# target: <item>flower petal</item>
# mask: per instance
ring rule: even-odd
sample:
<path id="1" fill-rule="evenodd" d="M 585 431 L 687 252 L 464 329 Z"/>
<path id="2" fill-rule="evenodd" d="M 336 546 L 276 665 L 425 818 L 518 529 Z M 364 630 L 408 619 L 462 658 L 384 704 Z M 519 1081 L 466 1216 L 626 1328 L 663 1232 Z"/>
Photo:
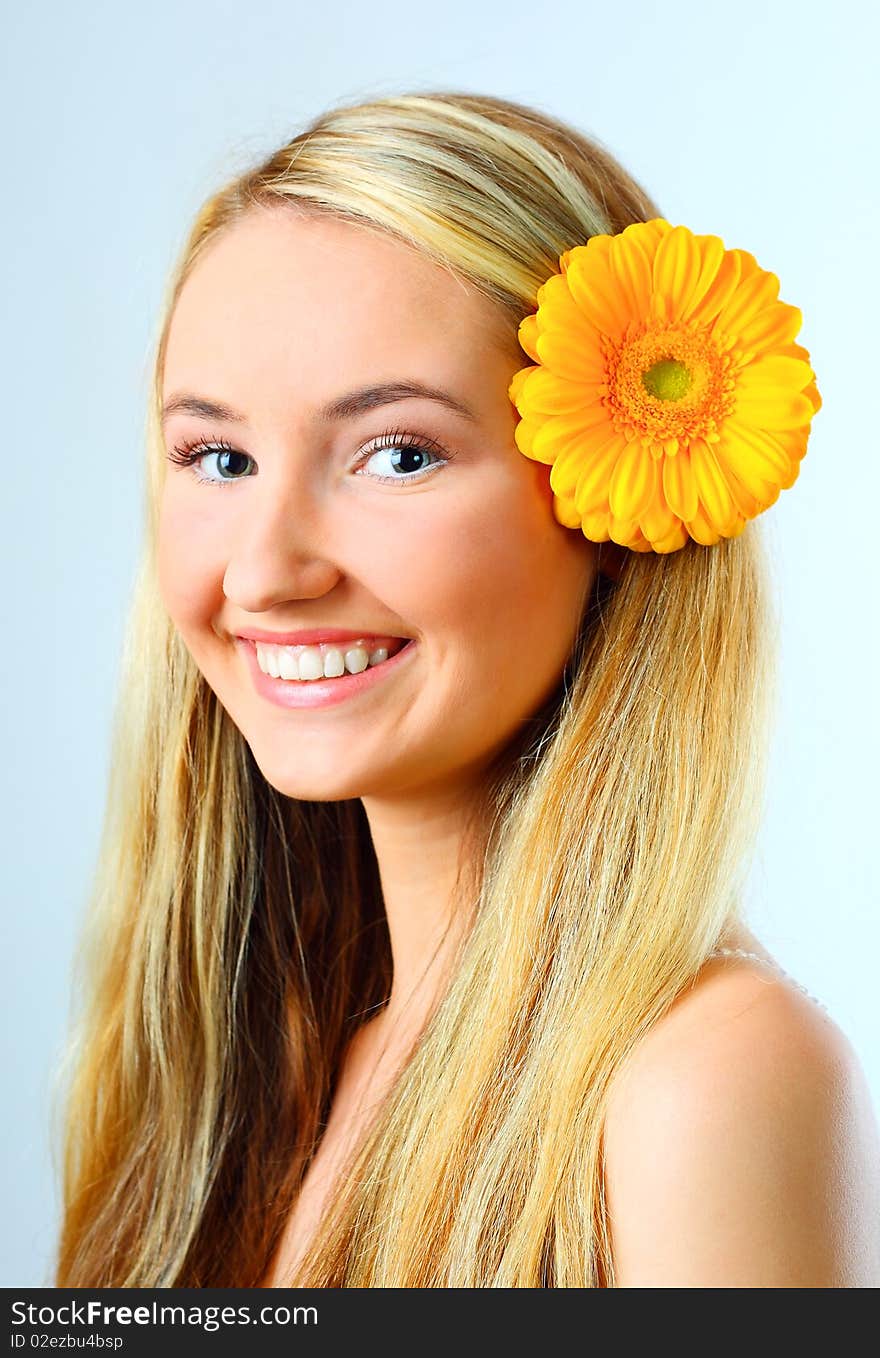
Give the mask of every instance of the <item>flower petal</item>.
<path id="1" fill-rule="evenodd" d="M 532 442 L 532 455 L 542 461 L 549 461 L 561 455 L 562 447 L 574 439 L 584 440 L 589 438 L 591 429 L 609 425 L 608 414 L 600 400 L 593 400 L 576 412 L 542 417 Z"/>
<path id="2" fill-rule="evenodd" d="M 802 314 L 799 308 L 778 301 L 758 312 L 741 328 L 738 338 L 738 346 L 742 349 L 759 353 L 769 350 L 776 350 L 790 343 L 800 330 L 802 322 Z"/>
<path id="3" fill-rule="evenodd" d="M 656 484 L 652 457 L 640 439 L 634 439 L 626 445 L 625 450 L 617 461 L 609 486 L 609 504 L 612 514 L 619 518 L 637 520 L 646 512 L 656 494 Z"/>
<path id="4" fill-rule="evenodd" d="M 714 278 L 699 301 L 694 304 L 687 318 L 695 324 L 700 325 L 709 324 L 727 304 L 739 284 L 742 267 L 738 252 L 734 251 L 725 251 Z"/>
<path id="5" fill-rule="evenodd" d="M 735 417 L 741 423 L 768 429 L 793 429 L 809 423 L 814 411 L 813 401 L 805 393 L 783 389 L 752 388 L 748 385 L 738 388 L 736 395 Z"/>
<path id="6" fill-rule="evenodd" d="M 610 254 L 610 266 L 616 283 L 633 317 L 646 316 L 648 312 L 653 284 L 653 268 L 651 248 L 643 235 L 634 237 L 628 230 L 613 238 Z"/>
<path id="7" fill-rule="evenodd" d="M 565 500 L 576 502 L 576 490 L 578 479 L 581 473 L 585 454 L 583 442 L 572 440 L 558 455 L 551 466 L 550 479 L 550 487 L 554 494 Z"/>
<path id="8" fill-rule="evenodd" d="M 539 328 L 536 344 L 543 365 L 557 376 L 567 381 L 582 382 L 604 382 L 606 378 L 606 363 L 600 346 L 599 337 L 595 330 L 567 328 L 555 324 L 543 329 Z"/>
<path id="9" fill-rule="evenodd" d="M 698 489 L 691 462 L 686 450 L 682 450 L 674 456 L 666 456 L 662 461 L 662 487 L 665 498 L 674 514 L 685 521 L 693 517 L 697 511 L 699 503 Z"/>
<path id="10" fill-rule="evenodd" d="M 577 510 L 573 500 L 555 494 L 552 501 L 554 516 L 562 526 L 575 528 L 581 526 L 581 516 Z"/>
<path id="11" fill-rule="evenodd" d="M 518 337 L 519 343 L 528 356 L 536 362 L 540 361 L 536 346 L 538 334 L 537 325 L 537 318 L 535 314 L 531 314 L 523 318 L 518 328 Z"/>
<path id="12" fill-rule="evenodd" d="M 730 420 L 717 447 L 717 457 L 723 466 L 731 468 L 739 480 L 758 501 L 765 504 L 773 503 L 769 496 L 773 489 L 777 491 L 790 476 L 791 460 L 786 450 L 769 432 Z"/>
<path id="13" fill-rule="evenodd" d="M 721 538 L 722 534 L 709 515 L 702 506 L 686 526 L 689 533 L 693 539 L 702 545 L 707 546 L 715 545 Z"/>
<path id="14" fill-rule="evenodd" d="M 663 490 L 663 482 L 662 461 L 650 458 L 651 495 L 647 508 L 639 515 L 639 522 L 642 533 L 653 544 L 666 538 L 675 530 L 680 520 L 666 500 Z"/>
<path id="15" fill-rule="evenodd" d="M 584 455 L 575 487 L 575 501 L 578 509 L 583 515 L 603 510 L 607 511 L 609 506 L 609 486 L 616 464 L 627 447 L 626 440 L 615 432 L 610 432 L 606 441 L 592 443 Z"/>
<path id="16" fill-rule="evenodd" d="M 814 414 L 822 407 L 822 399 L 815 381 L 810 383 L 808 387 L 804 389 L 803 394 L 812 402 Z"/>
<path id="17" fill-rule="evenodd" d="M 619 340 L 633 317 L 629 308 L 626 295 L 619 286 L 610 268 L 609 256 L 611 237 L 594 237 L 587 246 L 573 250 L 566 274 L 566 280 L 576 303 L 590 323 L 602 334 Z"/>
<path id="18" fill-rule="evenodd" d="M 553 275 L 538 291 L 537 329 L 539 335 L 559 330 L 585 344 L 593 343 L 598 348 L 598 337 L 574 299 L 565 276 Z"/>
<path id="19" fill-rule="evenodd" d="M 636 519 L 622 519 L 611 513 L 609 517 L 609 537 L 620 546 L 640 550 L 636 545 L 644 539 Z"/>
<path id="20" fill-rule="evenodd" d="M 806 363 L 811 363 L 811 357 L 809 351 L 801 345 L 796 343 L 792 343 L 782 346 L 778 351 L 781 355 L 803 359 Z M 815 382 L 815 374 L 811 371 L 812 379 L 802 392 L 813 402 L 814 414 L 822 407 L 822 399 Z"/>
<path id="21" fill-rule="evenodd" d="M 807 362 L 810 362 L 810 353 L 805 347 L 795 342 L 778 345 L 775 351 L 785 356 L 800 358 Z M 785 305 L 780 303 L 779 305 Z"/>
<path id="22" fill-rule="evenodd" d="M 786 453 L 789 463 L 788 475 L 781 480 L 781 488 L 786 489 L 793 485 L 799 474 L 801 462 L 806 452 L 809 440 L 809 428 L 803 427 L 797 430 L 774 431 L 773 438 Z"/>
<path id="23" fill-rule="evenodd" d="M 537 346 L 540 362 L 560 376 L 576 382 L 588 380 L 590 356 L 586 354 L 583 348 L 559 330 L 551 333 L 539 334 L 537 342 Z"/>
<path id="24" fill-rule="evenodd" d="M 592 464 L 596 458 L 616 436 L 610 426 L 589 430 L 580 430 L 555 443 L 556 455 L 551 472 L 550 483 L 554 493 L 576 500 L 576 489 L 585 466 Z"/>
<path id="25" fill-rule="evenodd" d="M 539 372 L 540 368 L 536 366 L 522 368 L 514 375 L 510 382 L 508 389 L 508 394 L 513 404 L 519 408 L 519 404 L 525 381 L 531 374 Z"/>
<path id="26" fill-rule="evenodd" d="M 644 222 L 632 223 L 620 233 L 619 238 L 633 244 L 637 244 L 645 249 L 652 262 L 660 242 L 674 227 L 664 218 L 655 218 Z"/>
<path id="27" fill-rule="evenodd" d="M 610 540 L 609 526 L 610 516 L 607 508 L 586 514 L 582 516 L 581 526 L 584 536 L 595 542 L 605 542 Z"/>
<path id="28" fill-rule="evenodd" d="M 653 272 L 653 290 L 664 297 L 666 318 L 671 321 L 678 320 L 684 308 L 691 300 L 700 276 L 702 259 L 699 248 L 693 235 L 685 226 L 676 226 L 660 241 L 654 261 Z"/>
<path id="29" fill-rule="evenodd" d="M 710 235 L 694 236 L 700 259 L 699 275 L 688 300 L 681 306 L 679 319 L 684 320 L 689 319 L 697 307 L 706 297 L 710 289 L 714 284 L 722 265 L 725 255 L 724 245 L 720 238 Z"/>
<path id="30" fill-rule="evenodd" d="M 689 534 L 684 524 L 678 519 L 674 519 L 673 524 L 668 533 L 655 539 L 651 545 L 653 550 L 658 553 L 667 554 L 680 549 L 686 545 L 689 540 Z"/>
<path id="31" fill-rule="evenodd" d="M 711 453 L 711 458 L 714 465 L 714 474 L 719 476 L 728 490 L 735 511 L 747 519 L 755 518 L 762 510 L 762 502 L 753 495 L 739 478 L 732 464 L 719 453 L 720 443 L 704 445 Z M 701 485 L 701 502 L 708 513 L 709 508 L 703 498 Z M 695 472 L 700 473 L 695 460 Z M 698 456 L 702 457 L 702 451 Z"/>
<path id="32" fill-rule="evenodd" d="M 564 414 L 580 410 L 595 399 L 596 387 L 586 383 L 575 383 L 541 367 L 527 370 L 528 380 L 525 386 L 519 386 L 522 405 L 529 414 Z"/>
<path id="33" fill-rule="evenodd" d="M 745 260 L 741 262 L 743 270 L 739 285 L 717 317 L 715 324 L 715 333 L 732 335 L 738 339 L 739 332 L 762 311 L 778 299 L 779 281 L 775 274 L 760 269 L 751 255 L 742 251 L 733 251 Z"/>
<path id="34" fill-rule="evenodd" d="M 541 426 L 540 421 L 522 418 L 514 426 L 514 439 L 517 447 L 522 454 L 534 459 L 533 447 L 534 439 Z M 544 460 L 539 457 L 534 460 Z"/>
<path id="35" fill-rule="evenodd" d="M 813 372 L 809 364 L 801 359 L 775 354 L 768 354 L 760 357 L 742 367 L 737 374 L 737 391 L 748 391 L 751 395 L 800 392 L 813 380 Z"/>
<path id="36" fill-rule="evenodd" d="M 735 501 L 731 485 L 726 478 L 711 446 L 703 438 L 695 438 L 690 445 L 689 455 L 701 507 L 713 532 L 722 532 L 726 526 L 735 521 L 738 512 L 745 513 L 747 508 Z M 699 516 L 695 515 L 687 520 L 689 531 L 692 520 Z M 751 513 L 755 512 L 752 502 L 748 502 Z M 698 537 L 698 541 L 704 542 L 704 537 Z"/>

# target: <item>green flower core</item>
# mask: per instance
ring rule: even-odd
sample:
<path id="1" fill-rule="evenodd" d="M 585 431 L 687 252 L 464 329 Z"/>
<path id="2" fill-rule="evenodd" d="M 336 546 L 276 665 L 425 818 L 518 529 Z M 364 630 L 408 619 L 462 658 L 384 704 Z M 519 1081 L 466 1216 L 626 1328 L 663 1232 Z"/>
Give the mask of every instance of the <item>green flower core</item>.
<path id="1" fill-rule="evenodd" d="M 642 374 L 642 383 L 649 394 L 663 401 L 678 401 L 684 398 L 690 390 L 693 382 L 692 374 L 685 364 L 676 359 L 664 358 L 655 363 Z"/>

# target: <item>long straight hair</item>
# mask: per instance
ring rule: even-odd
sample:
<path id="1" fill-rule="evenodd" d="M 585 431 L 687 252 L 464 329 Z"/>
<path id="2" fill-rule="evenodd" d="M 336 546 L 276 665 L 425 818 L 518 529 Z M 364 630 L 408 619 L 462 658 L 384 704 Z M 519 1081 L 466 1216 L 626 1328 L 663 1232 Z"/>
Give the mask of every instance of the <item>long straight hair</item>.
<path id="1" fill-rule="evenodd" d="M 236 177 L 202 206 L 168 285 L 157 346 L 149 426 L 145 542 L 126 635 L 103 832 L 78 972 L 81 998 L 66 1087 L 62 1223 L 55 1285 L 79 1287 L 256 1286 L 264 1276 L 328 1114 L 341 1052 L 364 1017 L 390 995 L 391 955 L 376 859 L 361 801 L 313 803 L 280 795 L 259 772 L 249 748 L 190 657 L 159 599 L 156 558 L 157 517 L 165 464 L 158 417 L 168 325 L 180 290 L 207 245 L 245 213 L 286 206 L 354 221 L 408 242 L 491 297 L 515 334 L 565 248 L 660 214 L 644 192 L 598 144 L 541 112 L 492 97 L 441 92 L 395 96 L 330 110 L 254 169 Z M 617 579 L 599 575 L 556 692 L 519 730 L 486 779 L 476 868 L 460 889 L 469 924 L 444 991 L 336 1191 L 297 1285 L 329 1287 L 575 1287 L 615 1285 L 603 1191 L 602 1128 L 610 1081 L 638 1041 L 689 985 L 736 918 L 762 807 L 775 654 L 763 548 L 754 522 L 735 538 L 668 554 L 629 552 Z"/>

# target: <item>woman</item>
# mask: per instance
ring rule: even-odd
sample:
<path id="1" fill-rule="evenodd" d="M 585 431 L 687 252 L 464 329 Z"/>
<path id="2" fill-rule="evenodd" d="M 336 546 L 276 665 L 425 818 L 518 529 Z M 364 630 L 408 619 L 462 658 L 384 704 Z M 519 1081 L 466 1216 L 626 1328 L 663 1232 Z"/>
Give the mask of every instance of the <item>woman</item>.
<path id="1" fill-rule="evenodd" d="M 726 533 L 672 540 L 667 517 L 594 524 L 530 415 L 523 388 L 540 357 L 527 316 L 565 251 L 659 216 L 645 194 L 603 151 L 551 118 L 495 98 L 407 95 L 331 112 L 203 207 L 170 286 L 156 359 L 146 548 L 132 616 L 87 966 L 88 993 L 69 1105 L 64 1214 L 58 1286 L 845 1286 L 877 1283 L 877 1134 L 858 1064 L 846 1039 L 742 926 L 738 903 L 758 814 L 770 677 L 770 619 L 757 525 L 730 518 Z M 678 380 L 662 354 L 647 385 Z"/>

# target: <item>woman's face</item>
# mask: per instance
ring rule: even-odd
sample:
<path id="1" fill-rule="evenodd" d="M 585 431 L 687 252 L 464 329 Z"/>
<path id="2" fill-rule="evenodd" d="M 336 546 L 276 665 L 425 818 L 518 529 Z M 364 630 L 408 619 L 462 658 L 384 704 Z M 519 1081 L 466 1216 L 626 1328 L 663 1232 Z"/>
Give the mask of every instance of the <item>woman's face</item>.
<path id="1" fill-rule="evenodd" d="M 243 735 L 269 784 L 293 798 L 327 800 L 456 790 L 471 783 L 559 683 L 595 573 L 597 547 L 553 518 L 548 468 L 519 454 L 512 436 L 517 416 L 506 391 L 513 373 L 527 363 L 488 300 L 405 245 L 357 225 L 281 209 L 254 211 L 215 240 L 182 288 L 170 327 L 164 376 L 164 403 L 196 398 L 227 408 L 225 416 L 178 408 L 164 420 L 167 454 L 195 441 L 209 445 L 195 465 L 168 463 L 160 511 L 159 568 L 163 600 L 197 666 Z M 342 628 L 348 639 L 275 652 L 289 662 L 337 668 L 348 653 L 352 673 L 318 680 L 262 676 L 255 646 L 242 632 L 275 634 Z M 406 383 L 445 393 L 457 406 L 402 390 Z M 381 664 L 382 638 L 410 639 L 406 651 L 388 643 L 389 659 Z M 377 650 L 379 663 L 356 671 Z"/>

